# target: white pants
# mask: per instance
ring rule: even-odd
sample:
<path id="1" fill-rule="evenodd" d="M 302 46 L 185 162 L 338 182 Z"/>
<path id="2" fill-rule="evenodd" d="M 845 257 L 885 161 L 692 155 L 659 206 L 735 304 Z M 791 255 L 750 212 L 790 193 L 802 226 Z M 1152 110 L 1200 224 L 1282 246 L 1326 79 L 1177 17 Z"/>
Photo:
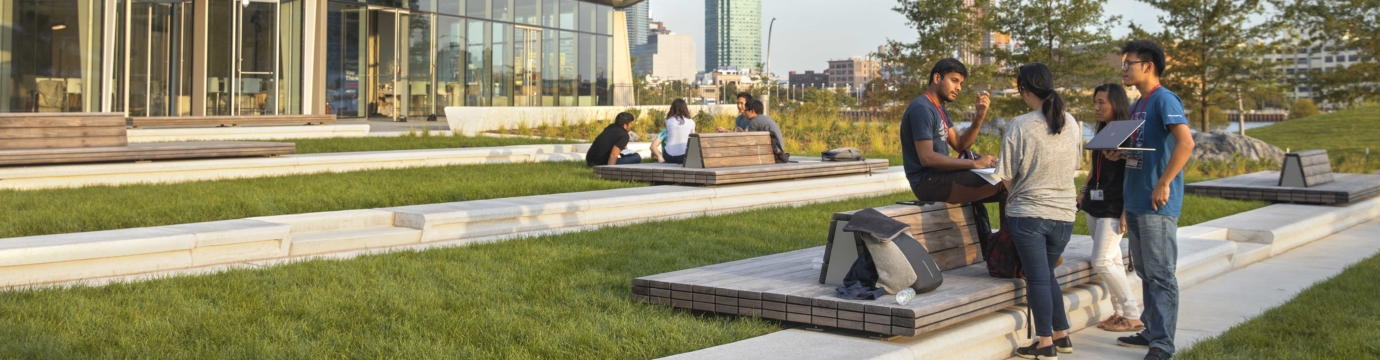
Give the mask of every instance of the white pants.
<path id="1" fill-rule="evenodd" d="M 1094 270 L 1101 275 L 1109 290 L 1114 311 L 1118 315 L 1129 320 L 1138 320 L 1142 310 L 1129 285 L 1127 274 L 1120 245 L 1122 237 L 1117 231 L 1120 226 L 1120 218 L 1097 218 L 1087 214 L 1087 223 L 1094 243 L 1092 253 Z"/>

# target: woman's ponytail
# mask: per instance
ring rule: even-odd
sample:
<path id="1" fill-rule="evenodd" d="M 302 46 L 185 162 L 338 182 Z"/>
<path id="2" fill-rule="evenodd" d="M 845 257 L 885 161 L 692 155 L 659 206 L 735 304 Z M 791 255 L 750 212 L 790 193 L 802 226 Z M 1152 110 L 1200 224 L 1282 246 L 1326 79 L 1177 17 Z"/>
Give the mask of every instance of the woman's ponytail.
<path id="1" fill-rule="evenodd" d="M 1054 89 L 1052 72 L 1044 64 L 1036 62 L 1022 66 L 1018 69 L 1017 80 L 1017 88 L 1042 99 L 1041 112 L 1044 115 L 1051 134 L 1060 134 L 1066 124 L 1066 119 L 1064 115 L 1066 110 L 1066 104 Z"/>
<path id="2" fill-rule="evenodd" d="M 1066 122 L 1065 112 L 1066 106 L 1060 95 L 1056 91 L 1050 90 L 1042 105 L 1042 111 L 1045 115 L 1047 124 L 1050 130 L 1051 134 L 1060 134 Z"/>

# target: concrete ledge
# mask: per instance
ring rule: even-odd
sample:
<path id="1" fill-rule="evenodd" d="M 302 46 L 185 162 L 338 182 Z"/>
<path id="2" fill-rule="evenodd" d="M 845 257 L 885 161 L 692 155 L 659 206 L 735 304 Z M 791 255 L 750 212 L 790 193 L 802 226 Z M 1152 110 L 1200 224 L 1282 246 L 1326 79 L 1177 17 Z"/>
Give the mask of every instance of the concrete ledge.
<path id="1" fill-rule="evenodd" d="M 370 126 L 366 124 L 357 125 L 312 125 L 290 126 L 256 126 L 177 128 L 143 128 L 127 130 L 129 143 L 135 143 L 186 141 L 243 140 L 270 140 L 351 137 L 365 137 L 370 135 Z"/>
<path id="2" fill-rule="evenodd" d="M 1199 225 L 1206 227 L 1228 228 L 1229 240 L 1265 244 L 1271 245 L 1271 256 L 1284 252 L 1300 245 L 1305 244 L 1380 216 L 1380 197 L 1347 205 L 1330 206 L 1318 205 L 1278 204 L 1213 220 Z"/>

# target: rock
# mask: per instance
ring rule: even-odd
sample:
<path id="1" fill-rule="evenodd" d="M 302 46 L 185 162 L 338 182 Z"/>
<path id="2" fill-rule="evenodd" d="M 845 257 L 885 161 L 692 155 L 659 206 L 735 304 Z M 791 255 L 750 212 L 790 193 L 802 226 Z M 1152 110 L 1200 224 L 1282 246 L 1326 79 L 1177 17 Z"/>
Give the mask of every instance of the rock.
<path id="1" fill-rule="evenodd" d="M 1254 160 L 1271 159 L 1277 163 L 1282 163 L 1285 151 L 1261 140 L 1225 131 L 1213 131 L 1209 133 L 1199 132 L 1193 134 L 1193 138 L 1196 145 L 1191 158 L 1197 160 L 1216 160 L 1227 161 L 1232 160 L 1235 154 L 1239 154 L 1245 158 Z"/>
<path id="2" fill-rule="evenodd" d="M 634 132 L 629 131 L 629 141 L 632 142 L 641 142 L 642 140 L 641 136 Z"/>
<path id="3" fill-rule="evenodd" d="M 979 131 L 980 134 L 994 135 L 1000 138 L 1004 133 L 1004 129 L 1008 126 L 1009 120 L 996 115 L 992 119 L 985 121 Z"/>

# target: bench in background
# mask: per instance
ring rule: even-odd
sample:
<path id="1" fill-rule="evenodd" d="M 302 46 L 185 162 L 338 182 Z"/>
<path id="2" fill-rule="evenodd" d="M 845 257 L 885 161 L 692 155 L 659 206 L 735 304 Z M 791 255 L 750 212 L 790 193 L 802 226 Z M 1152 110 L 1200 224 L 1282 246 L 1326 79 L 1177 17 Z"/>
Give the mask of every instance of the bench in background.
<path id="1" fill-rule="evenodd" d="M 295 150 L 295 144 L 271 142 L 183 142 L 128 144 L 125 120 L 123 113 L 10 113 L 0 115 L 0 165 L 25 165 L 122 161 L 139 161 L 173 159 L 257 156 L 292 154 Z"/>
<path id="2" fill-rule="evenodd" d="M 1380 195 L 1380 175 L 1333 173 L 1326 150 L 1308 150 L 1285 154 L 1283 171 L 1265 171 L 1226 178 L 1185 184 L 1185 192 L 1189 194 L 1233 199 L 1256 200 L 1289 203 L 1320 204 L 1345 204 Z"/>
<path id="3" fill-rule="evenodd" d="M 738 132 L 733 133 L 692 134 L 687 148 L 686 164 L 646 163 L 642 164 L 595 166 L 594 173 L 601 178 L 615 180 L 648 181 L 655 183 L 701 185 L 709 186 L 762 181 L 786 180 L 816 177 L 865 173 L 887 169 L 890 163 L 884 159 L 867 159 L 856 161 L 823 162 L 818 158 L 793 157 L 790 163 L 775 163 L 769 132 Z"/>

